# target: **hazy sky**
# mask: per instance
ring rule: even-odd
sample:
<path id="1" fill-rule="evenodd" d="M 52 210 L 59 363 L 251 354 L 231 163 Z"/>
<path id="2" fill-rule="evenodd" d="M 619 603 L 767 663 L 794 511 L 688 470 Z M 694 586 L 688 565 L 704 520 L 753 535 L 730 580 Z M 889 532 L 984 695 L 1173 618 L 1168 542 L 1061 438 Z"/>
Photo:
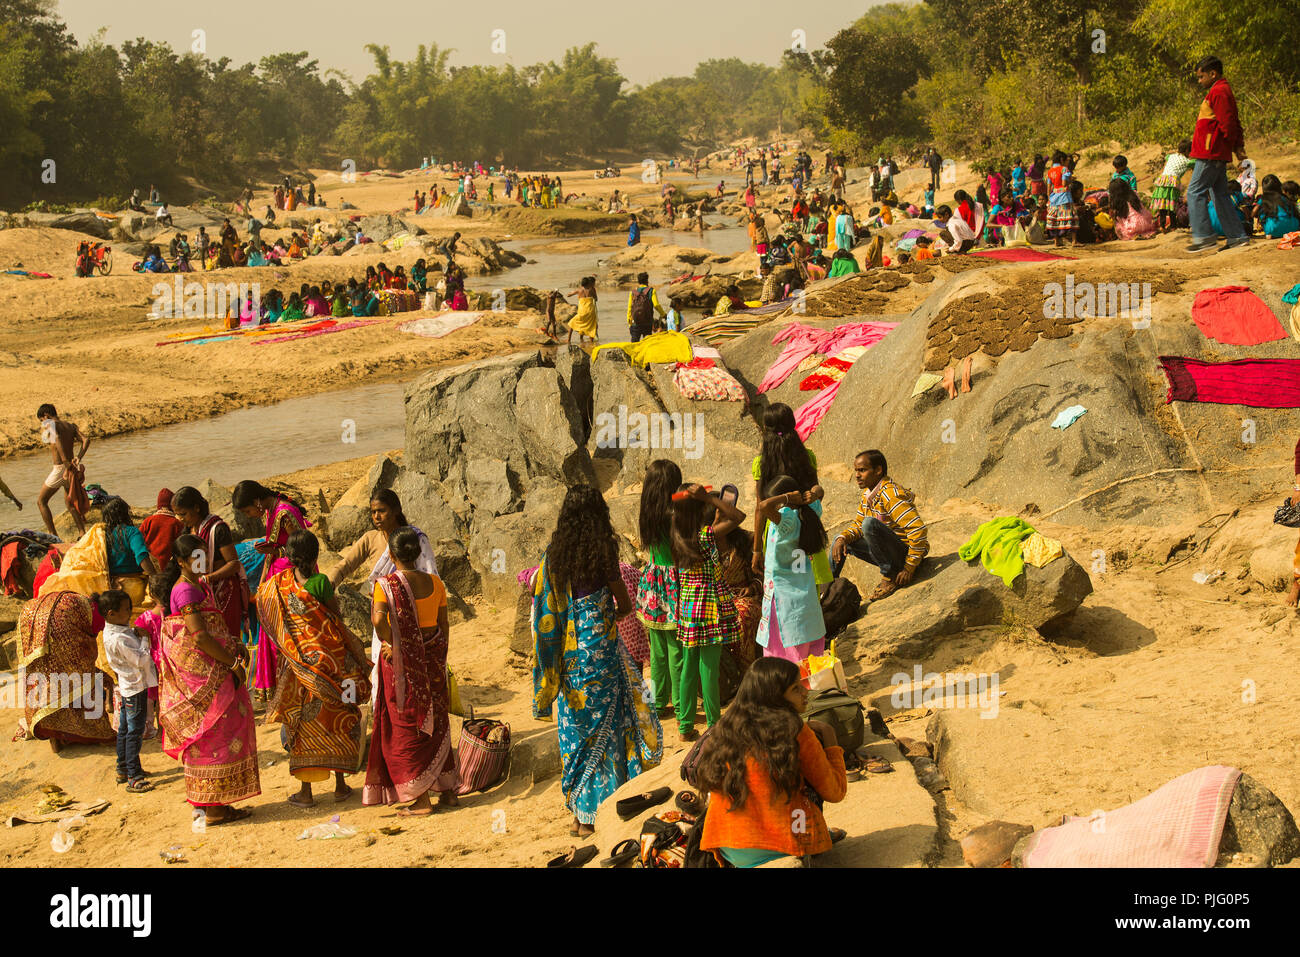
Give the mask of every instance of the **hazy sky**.
<path id="1" fill-rule="evenodd" d="M 455 4 L 425 0 L 386 0 L 370 3 L 353 0 L 179 0 L 57 0 L 58 13 L 82 43 L 106 26 L 105 41 L 115 45 L 139 37 L 170 43 L 178 52 L 191 49 L 193 30 L 205 30 L 207 55 L 215 60 L 227 55 L 236 65 L 256 61 L 268 53 L 307 50 L 323 69 L 336 68 L 360 81 L 373 67 L 365 43 L 388 44 L 395 59 L 410 60 L 420 43 L 454 49 L 452 65 L 512 63 L 517 66 L 561 58 L 566 48 L 594 41 L 602 55 L 615 58 L 631 83 L 643 85 L 668 76 L 689 74 L 702 59 L 733 57 L 775 65 L 797 29 L 804 31 L 807 47 L 814 50 L 880 0 L 863 0 L 843 6 L 832 4 L 803 5 L 784 0 L 497 0 Z M 492 52 L 493 30 L 504 30 L 505 55 Z"/>

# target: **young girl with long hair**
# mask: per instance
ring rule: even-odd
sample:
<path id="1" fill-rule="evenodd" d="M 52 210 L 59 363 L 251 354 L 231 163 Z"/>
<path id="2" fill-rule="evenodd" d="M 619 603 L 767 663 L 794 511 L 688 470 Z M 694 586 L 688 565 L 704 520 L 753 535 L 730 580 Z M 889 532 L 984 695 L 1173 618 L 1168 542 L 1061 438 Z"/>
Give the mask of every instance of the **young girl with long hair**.
<path id="1" fill-rule="evenodd" d="M 754 497 L 756 502 L 763 500 L 766 483 L 777 476 L 789 476 L 797 483 L 799 491 L 806 492 L 805 504 L 822 500 L 824 492 L 818 481 L 816 456 L 804 444 L 796 430 L 794 412 L 787 404 L 773 402 L 764 413 L 761 453 L 753 459 L 751 470 L 755 484 Z M 762 575 L 765 549 L 766 521 L 756 515 L 752 566 L 755 573 Z M 810 556 L 815 581 L 818 586 L 829 584 L 833 579 L 828 553 L 824 549 Z"/>
<path id="2" fill-rule="evenodd" d="M 1126 240 L 1148 238 L 1154 235 L 1157 230 L 1151 214 L 1142 204 L 1138 196 L 1124 179 L 1117 177 L 1109 181 L 1108 190 L 1117 239 Z"/>
<path id="3" fill-rule="evenodd" d="M 678 591 L 678 575 L 671 547 L 672 495 L 683 484 L 679 466 L 670 460 L 659 459 L 651 462 L 643 482 L 638 526 L 641 547 L 650 553 L 650 561 L 642 570 L 636 594 L 637 616 L 646 629 L 650 650 L 651 679 L 655 707 L 660 717 L 666 717 L 672 703 L 673 692 L 679 680 L 682 652 L 676 639 Z"/>
<path id="4" fill-rule="evenodd" d="M 533 717 L 549 721 L 558 702 L 558 734 L 562 760 L 562 792 L 574 818 L 570 833 L 576 837 L 592 834 L 598 805 L 622 784 L 658 764 L 662 756 L 661 727 L 644 694 L 639 672 L 617 635 L 617 619 L 631 613 L 632 604 L 620 572 L 617 540 L 605 501 L 598 490 L 585 484 L 569 488 L 548 547 L 533 580 L 534 688 Z"/>
<path id="5" fill-rule="evenodd" d="M 820 518 L 820 502 L 805 503 L 805 497 L 794 478 L 780 474 L 767 486 L 767 496 L 758 503 L 757 514 L 769 522 L 765 560 L 763 612 L 756 639 L 765 650 L 765 656 L 781 657 L 796 663 L 813 654 L 824 652 L 826 630 L 809 557 L 825 549 L 827 537 Z"/>
<path id="6" fill-rule="evenodd" d="M 838 744 L 833 727 L 817 720 L 803 722 L 808 692 L 801 683 L 798 666 L 782 658 L 762 658 L 746 673 L 734 701 L 707 739 L 696 774 L 700 788 L 711 793 L 700 848 L 717 852 L 735 867 L 753 867 L 784 856 L 803 856 L 825 852 L 843 832 L 834 833 L 827 827 L 818 799 L 835 803 L 843 800 L 848 788 L 842 748 Z M 790 826 L 797 819 L 803 827 Z"/>
<path id="7" fill-rule="evenodd" d="M 719 662 L 723 646 L 740 639 L 740 622 L 734 599 L 722 579 L 718 538 L 726 535 L 743 523 L 745 516 L 734 505 L 694 484 L 680 486 L 673 504 L 671 546 L 678 573 L 679 597 L 677 616 L 677 639 L 682 648 L 681 671 L 674 695 L 679 730 L 684 740 L 693 740 L 698 734 L 694 728 L 696 694 L 702 694 L 707 725 L 712 728 L 720 718 Z"/>

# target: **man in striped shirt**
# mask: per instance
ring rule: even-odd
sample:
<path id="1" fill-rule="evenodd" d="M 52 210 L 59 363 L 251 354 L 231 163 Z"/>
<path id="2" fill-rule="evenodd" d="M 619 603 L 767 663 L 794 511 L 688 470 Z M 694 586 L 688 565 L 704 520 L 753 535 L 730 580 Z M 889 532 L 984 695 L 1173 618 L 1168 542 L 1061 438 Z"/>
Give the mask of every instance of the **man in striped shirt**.
<path id="1" fill-rule="evenodd" d="M 873 601 L 891 595 L 897 588 L 908 585 L 929 549 L 926 527 L 913 504 L 913 493 L 897 486 L 889 477 L 885 456 L 878 450 L 872 449 L 860 453 L 854 460 L 855 480 L 864 493 L 853 523 L 835 539 L 832 549 L 835 576 L 839 574 L 849 553 L 878 567 L 884 577 L 868 599 Z"/>

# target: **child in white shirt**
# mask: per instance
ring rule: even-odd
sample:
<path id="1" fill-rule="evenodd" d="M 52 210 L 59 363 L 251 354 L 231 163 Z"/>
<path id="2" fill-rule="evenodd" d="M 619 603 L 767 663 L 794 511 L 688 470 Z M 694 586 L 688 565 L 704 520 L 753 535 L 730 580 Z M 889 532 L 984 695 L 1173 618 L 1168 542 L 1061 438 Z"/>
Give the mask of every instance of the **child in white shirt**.
<path id="1" fill-rule="evenodd" d="M 103 637 L 106 657 L 117 678 L 117 687 L 123 703 L 118 718 L 117 755 L 117 780 L 135 794 L 153 789 L 141 766 L 139 755 L 147 714 L 147 690 L 157 686 L 157 676 L 150 652 L 148 634 L 129 625 L 132 608 L 131 598 L 122 590 L 113 589 L 91 596 L 105 621 Z"/>

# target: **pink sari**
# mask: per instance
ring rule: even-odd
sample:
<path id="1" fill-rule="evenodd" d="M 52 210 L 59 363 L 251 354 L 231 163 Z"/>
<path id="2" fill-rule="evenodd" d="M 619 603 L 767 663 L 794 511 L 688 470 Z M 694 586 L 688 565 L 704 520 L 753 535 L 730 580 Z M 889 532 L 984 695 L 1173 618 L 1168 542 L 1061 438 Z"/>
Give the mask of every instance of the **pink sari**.
<path id="1" fill-rule="evenodd" d="M 311 526 L 299 508 L 280 498 L 267 517 L 266 541 L 283 549 L 292 533 Z M 257 690 L 272 689 L 276 686 L 278 671 L 278 653 L 273 640 L 268 636 L 266 631 L 259 627 L 254 686 Z M 262 572 L 261 582 L 266 582 L 285 569 L 291 567 L 290 561 L 283 554 L 273 559 L 268 556 Z"/>
<path id="2" fill-rule="evenodd" d="M 159 661 L 160 722 L 165 734 L 164 751 L 184 765 L 187 800 L 195 807 L 222 806 L 261 794 L 252 706 L 247 687 L 236 687 L 231 671 L 199 649 L 183 618 L 188 613 L 199 613 L 211 638 L 233 652 L 238 642 L 226 632 L 223 617 L 212 608 L 200 587 L 181 581 L 172 592 L 172 614 L 163 622 Z"/>

